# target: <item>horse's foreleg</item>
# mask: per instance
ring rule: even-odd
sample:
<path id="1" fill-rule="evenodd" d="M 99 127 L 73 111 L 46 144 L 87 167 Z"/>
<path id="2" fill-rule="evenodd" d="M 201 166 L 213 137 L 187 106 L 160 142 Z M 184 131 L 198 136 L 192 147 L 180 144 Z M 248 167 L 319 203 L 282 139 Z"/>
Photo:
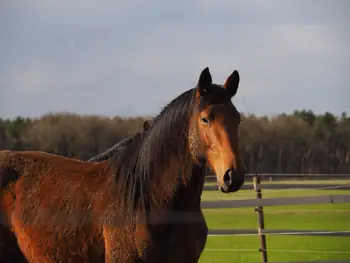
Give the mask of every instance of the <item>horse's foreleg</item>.
<path id="1" fill-rule="evenodd" d="M 186 250 L 183 261 L 180 263 L 195 263 L 199 262 L 200 257 L 204 249 L 206 241 L 206 237 L 205 239 L 196 240 L 189 244 Z"/>
<path id="2" fill-rule="evenodd" d="M 132 263 L 137 262 L 137 255 L 134 244 L 133 239 L 132 232 L 124 229 L 120 229 L 111 227 L 105 227 L 103 231 L 103 235 L 105 248 L 105 263 Z"/>
<path id="3" fill-rule="evenodd" d="M 204 217 L 202 213 L 203 224 L 196 224 L 192 229 L 196 231 L 196 232 L 193 239 L 189 240 L 189 243 L 186 252 L 185 257 L 182 263 L 196 263 L 198 262 L 207 242 L 208 228 L 204 219 Z"/>

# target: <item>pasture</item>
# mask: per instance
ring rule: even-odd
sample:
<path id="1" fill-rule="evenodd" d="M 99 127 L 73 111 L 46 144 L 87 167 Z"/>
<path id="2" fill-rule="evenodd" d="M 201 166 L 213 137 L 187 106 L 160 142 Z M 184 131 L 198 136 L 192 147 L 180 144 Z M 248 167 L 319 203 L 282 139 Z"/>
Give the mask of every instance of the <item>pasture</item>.
<path id="1" fill-rule="evenodd" d="M 274 206 L 264 208 L 265 230 L 278 230 L 282 232 L 299 231 L 315 231 L 314 235 L 297 235 L 267 234 L 268 262 L 345 260 L 350 260 L 350 207 L 350 203 L 342 204 L 303 205 L 285 206 Z M 208 209 L 203 209 L 209 230 L 222 229 L 236 229 L 238 234 L 234 235 L 210 235 L 199 263 L 230 262 L 260 262 L 259 239 L 257 235 L 257 216 L 253 206 L 252 208 Z M 307 189 L 270 189 L 262 190 L 263 198 L 276 198 L 306 196 L 315 196 L 339 194 L 350 194 L 350 190 L 326 189 L 321 190 Z M 222 200 L 229 199 L 234 200 L 255 199 L 255 190 L 242 190 L 236 193 L 224 195 L 218 191 L 203 191 L 202 201 Z M 350 180 L 345 180 L 299 181 L 283 181 L 283 184 L 311 184 L 327 184 L 350 185 Z M 349 231 L 343 236 L 326 236 L 316 235 L 326 231 Z M 271 182 L 264 182 L 265 185 Z"/>

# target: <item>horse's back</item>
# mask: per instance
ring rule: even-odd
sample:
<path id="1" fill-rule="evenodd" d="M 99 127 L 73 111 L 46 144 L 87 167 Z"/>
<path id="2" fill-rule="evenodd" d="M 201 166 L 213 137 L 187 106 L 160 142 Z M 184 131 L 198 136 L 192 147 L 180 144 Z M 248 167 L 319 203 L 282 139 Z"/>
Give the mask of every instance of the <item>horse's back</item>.
<path id="1" fill-rule="evenodd" d="M 9 181 L 19 180 L 21 176 L 25 175 L 32 178 L 39 177 L 50 174 L 50 178 L 58 175 L 61 176 L 65 174 L 72 175 L 98 172 L 100 167 L 104 165 L 104 163 L 87 163 L 80 160 L 49 153 L 37 151 L 16 151 L 2 150 L 0 153 L 0 188 L 6 187 Z"/>
<path id="2" fill-rule="evenodd" d="M 106 166 L 102 163 L 88 163 L 57 155 L 43 152 L 25 151 L 0 151 L 0 177 L 1 189 L 0 200 L 2 220 L 7 223 L 3 227 L 3 232 L 7 235 L 2 235 L 0 243 L 4 241 L 8 242 L 17 239 L 19 246 L 25 255 L 36 262 L 37 257 L 55 258 L 59 261 L 70 258 L 78 262 L 89 262 L 89 258 L 93 258 L 97 262 L 103 259 L 103 244 L 100 239 L 102 234 L 96 221 L 91 220 L 93 205 L 92 200 L 105 180 L 103 174 Z M 14 234 L 12 237 L 8 231 Z"/>
<path id="3" fill-rule="evenodd" d="M 60 177 L 66 173 L 68 174 L 72 172 L 77 171 L 83 167 L 91 169 L 91 165 L 87 167 L 83 165 L 82 161 L 77 160 L 53 154 L 36 151 L 18 151 L 2 150 L 0 153 L 0 192 L 14 190 L 14 188 L 19 191 L 25 187 L 27 191 L 32 187 L 39 184 L 34 184 L 40 182 L 42 178 L 47 177 L 42 180 L 50 180 L 56 177 Z M 32 184 L 21 185 L 17 187 L 16 185 L 24 181 L 29 182 Z"/>
<path id="4" fill-rule="evenodd" d="M 44 152 L 28 151 L 0 151 L 0 189 L 1 193 L 0 200 L 3 207 L 12 198 L 16 205 L 24 207 L 27 206 L 41 206 L 50 207 L 55 204 L 60 206 L 53 209 L 67 209 L 73 209 L 74 207 L 67 208 L 67 205 L 60 204 L 60 202 L 69 202 L 70 204 L 78 206 L 85 202 L 89 202 L 93 193 L 99 190 L 99 187 L 104 184 L 108 167 L 105 163 L 89 163 L 74 159 Z M 32 204 L 27 202 L 32 199 Z"/>

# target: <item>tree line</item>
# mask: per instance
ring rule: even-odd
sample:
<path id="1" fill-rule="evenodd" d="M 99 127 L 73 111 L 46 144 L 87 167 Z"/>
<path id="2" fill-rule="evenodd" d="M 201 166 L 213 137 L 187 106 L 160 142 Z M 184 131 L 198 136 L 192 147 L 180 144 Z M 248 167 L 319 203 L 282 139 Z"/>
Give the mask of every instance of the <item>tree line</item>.
<path id="1" fill-rule="evenodd" d="M 338 116 L 328 112 L 321 114 L 316 114 L 310 110 L 299 110 L 289 114 L 282 114 L 271 117 L 264 116 L 260 117 L 252 114 L 243 114 L 242 122 L 239 129 L 241 153 L 248 173 L 252 173 L 256 171 L 263 173 L 350 173 L 350 117 L 345 113 Z M 85 160 L 111 147 L 121 140 L 142 130 L 144 120 L 152 118 L 138 117 L 123 118 L 118 116 L 111 118 L 100 116 L 86 116 L 70 113 L 50 113 L 38 118 L 29 118 L 17 117 L 13 119 L 0 119 L 0 149 L 21 150 L 31 150 L 44 151 L 78 159 Z"/>

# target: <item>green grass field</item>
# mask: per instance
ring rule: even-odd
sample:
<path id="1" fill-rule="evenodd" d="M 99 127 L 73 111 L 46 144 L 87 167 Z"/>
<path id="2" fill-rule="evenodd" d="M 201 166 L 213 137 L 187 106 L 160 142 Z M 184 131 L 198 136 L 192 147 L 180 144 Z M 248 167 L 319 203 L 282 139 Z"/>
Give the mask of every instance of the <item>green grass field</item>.
<path id="1" fill-rule="evenodd" d="M 270 229 L 293 230 L 350 231 L 350 203 L 343 204 L 304 205 L 269 207 L 264 208 L 265 228 Z M 311 261 L 322 260 L 350 260 L 350 237 L 342 237 L 267 235 L 268 261 L 270 262 Z M 258 251 L 259 245 L 259 236 L 209 236 L 205 250 L 201 256 L 200 263 L 223 262 L 221 263 L 236 262 L 260 262 L 261 255 Z M 257 217 L 253 207 L 251 208 L 223 209 L 209 209 L 203 210 L 210 229 L 257 229 Z M 299 196 L 310 196 L 344 194 L 350 194 L 349 190 L 282 189 L 284 190 L 263 190 L 263 198 L 277 198 Z M 202 200 L 247 199 L 255 198 L 255 194 L 253 190 L 243 190 L 234 194 L 224 194 L 217 191 L 205 191 L 202 196 Z M 342 183 L 349 184 L 348 180 L 344 182 L 337 182 L 338 184 Z M 326 182 L 332 184 L 333 182 Z"/>

